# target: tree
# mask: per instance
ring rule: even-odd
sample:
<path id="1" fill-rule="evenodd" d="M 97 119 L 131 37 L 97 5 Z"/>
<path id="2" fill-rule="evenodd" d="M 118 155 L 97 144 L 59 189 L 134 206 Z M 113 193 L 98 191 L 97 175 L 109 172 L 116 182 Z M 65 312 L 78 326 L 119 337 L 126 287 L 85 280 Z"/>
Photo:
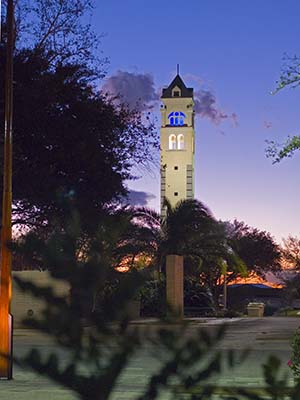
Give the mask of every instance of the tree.
<path id="1" fill-rule="evenodd" d="M 277 82 L 277 87 L 273 94 L 287 87 L 295 88 L 299 86 L 300 82 L 300 58 L 296 55 L 292 57 L 285 55 L 284 60 L 284 64 L 278 81 Z M 266 156 L 273 159 L 273 164 L 279 162 L 283 159 L 287 157 L 292 157 L 296 151 L 300 149 L 300 138 L 299 134 L 294 136 L 288 136 L 285 142 L 280 144 L 275 141 L 266 141 L 268 145 L 266 149 Z"/>
<path id="2" fill-rule="evenodd" d="M 204 255 L 212 245 L 219 233 L 217 229 L 218 225 L 208 208 L 202 203 L 196 200 L 184 200 L 177 203 L 175 207 L 172 207 L 168 200 L 165 200 L 166 210 L 166 217 L 162 218 L 158 213 L 153 210 L 144 207 L 132 209 L 132 218 L 134 225 L 135 233 L 131 232 L 123 244 L 123 249 L 126 253 L 127 249 L 139 249 L 144 248 L 152 259 L 154 264 L 158 266 L 161 270 L 164 265 L 166 255 L 171 254 L 183 255 L 187 257 L 200 257 Z"/>
<path id="3" fill-rule="evenodd" d="M 295 270 L 300 270 L 300 238 L 299 238 L 295 236 L 289 235 L 287 239 L 283 239 L 283 245 L 281 249 L 283 262 L 289 267 L 294 269 Z"/>
<path id="4" fill-rule="evenodd" d="M 230 245 L 239 256 L 243 260 L 247 267 L 248 273 L 253 273 L 265 279 L 266 272 L 278 273 L 281 269 L 281 251 L 279 246 L 269 232 L 261 231 L 256 228 L 250 227 L 243 222 L 235 220 L 231 223 L 225 223 L 228 237 L 230 241 Z M 235 279 L 237 275 L 233 274 L 229 279 Z"/>
<path id="5" fill-rule="evenodd" d="M 18 50 L 27 49 L 33 49 L 45 52 L 50 65 L 76 63 L 74 64 L 86 65 L 94 73 L 94 77 L 98 79 L 103 76 L 103 69 L 107 63 L 107 59 L 99 57 L 101 53 L 99 47 L 101 36 L 95 34 L 89 21 L 94 8 L 94 0 L 17 0 L 15 4 L 16 28 L 16 46 Z"/>
<path id="6" fill-rule="evenodd" d="M 280 162 L 283 158 L 289 157 L 289 158 L 293 156 L 295 152 L 296 151 L 300 149 L 300 136 L 294 136 L 292 137 L 288 136 L 288 137 L 285 142 L 286 143 L 280 144 L 274 141 L 265 141 L 269 144 L 266 150 L 266 154 L 268 158 L 272 158 L 273 160 L 273 164 Z"/>
<path id="7" fill-rule="evenodd" d="M 281 254 L 280 249 L 272 237 L 268 232 L 259 230 L 255 228 L 250 227 L 243 222 L 235 221 L 231 222 L 220 222 L 224 229 L 228 248 L 228 257 L 215 257 L 213 254 L 208 256 L 202 266 L 203 272 L 200 279 L 206 281 L 212 292 L 216 302 L 218 299 L 224 284 L 224 276 L 226 276 L 227 283 L 233 282 L 239 277 L 258 276 L 264 278 L 268 272 L 278 273 L 281 269 Z M 226 264 L 223 263 L 226 259 Z"/>
<path id="8" fill-rule="evenodd" d="M 300 298 L 300 279 L 299 272 L 296 272 L 292 274 L 292 275 L 285 278 L 284 281 L 283 293 L 285 298 L 288 305 L 288 306 L 292 306 L 294 300 Z"/>
<path id="9" fill-rule="evenodd" d="M 76 242 L 82 238 L 79 214 L 71 209 L 68 214 L 70 218 L 65 220 L 66 224 L 55 232 L 45 242 L 32 233 L 21 245 L 16 246 L 16 251 L 25 252 L 32 256 L 38 256 L 46 269 L 50 266 L 52 277 L 68 283 L 77 290 L 73 291 L 69 299 L 56 295 L 51 287 L 41 287 L 19 278 L 17 282 L 21 289 L 44 301 L 44 309 L 40 315 L 27 318 L 24 322 L 25 326 L 51 338 L 56 343 L 50 353 L 45 354 L 38 348 L 34 348 L 22 355 L 15 355 L 15 361 L 21 368 L 28 368 L 70 391 L 82 400 L 105 400 L 111 398 L 118 380 L 137 351 L 144 351 L 146 346 L 157 359 L 155 371 L 150 375 L 143 391 L 137 398 L 141 400 L 157 399 L 167 392 L 172 399 L 213 399 L 220 395 L 220 390 L 213 380 L 218 377 L 223 368 L 232 368 L 246 360 L 248 350 L 239 355 L 232 349 L 222 353 L 218 346 L 224 335 L 225 329 L 223 325 L 212 335 L 203 330 L 195 328 L 188 330 L 188 325 L 184 323 L 180 326 L 177 321 L 175 330 L 173 324 L 168 325 L 167 321 L 153 329 L 141 329 L 137 326 L 130 326 L 124 311 L 126 304 L 143 281 L 142 273 L 123 274 L 114 302 L 106 303 L 104 298 L 101 304 L 102 313 L 87 312 L 85 322 L 90 328 L 84 328 L 78 309 L 85 300 L 85 293 L 93 293 L 97 281 L 103 286 L 106 278 L 110 277 L 112 269 L 104 250 L 101 245 L 104 239 L 102 230 L 95 230 L 90 248 L 83 257 L 78 257 Z M 261 400 L 266 397 L 276 400 L 285 398 L 287 394 L 291 400 L 299 399 L 300 384 L 287 391 L 287 381 L 279 374 L 280 361 L 272 356 L 263 368 L 266 384 L 264 391 L 234 387 L 221 387 L 222 395 L 236 399 L 240 398 Z M 63 357 L 59 350 L 63 350 Z"/>
<path id="10" fill-rule="evenodd" d="M 17 279 L 21 288 L 30 292 L 36 297 L 45 300 L 45 311 L 37 318 L 27 318 L 26 325 L 52 336 L 56 340 L 57 346 L 61 347 L 70 355 L 67 364 L 62 365 L 59 355 L 53 352 L 45 361 L 37 349 L 33 350 L 24 357 L 16 359 L 20 365 L 29 367 L 71 390 L 83 399 L 108 399 L 121 373 L 134 354 L 148 339 L 145 333 L 141 337 L 138 330 L 129 328 L 125 309 L 128 302 L 144 281 L 143 275 L 139 272 L 133 271 L 128 274 L 121 274 L 114 300 L 107 303 L 105 297 L 101 298 L 98 312 L 94 313 L 91 308 L 86 307 L 85 321 L 91 328 L 86 332 L 83 327 L 79 310 L 86 304 L 86 294 L 92 293 L 101 285 L 103 290 L 106 281 L 111 279 L 115 273 L 110 262 L 110 251 L 102 244 L 107 241 L 106 235 L 109 230 L 114 237 L 113 231 L 119 228 L 115 224 L 104 231 L 102 223 L 93 233 L 89 247 L 78 257 L 78 243 L 82 237 L 80 217 L 76 210 L 72 208 L 67 211 L 67 217 L 56 231 L 45 241 L 32 233 L 21 243 L 13 246 L 15 250 L 33 257 L 38 257 L 45 268 L 50 270 L 53 277 L 68 283 L 72 287 L 70 299 L 56 296 L 50 288 L 40 288 L 30 283 Z M 202 380 L 202 375 L 209 376 L 218 371 L 221 364 L 221 355 L 219 351 L 214 353 L 208 366 L 195 366 L 195 355 L 209 354 L 221 336 L 222 328 L 215 339 L 205 340 L 205 334 L 200 333 L 194 338 L 189 337 L 183 340 L 184 326 L 180 334 L 165 329 L 159 330 L 156 345 L 172 357 L 163 364 L 145 389 L 145 399 L 155 399 L 161 390 L 169 387 L 168 380 L 180 370 L 180 385 L 172 389 L 174 396 L 189 376 L 189 389 Z M 113 325 L 108 322 L 112 320 L 116 321 Z M 214 386 L 204 383 L 209 388 Z M 188 371 L 193 368 L 192 374 Z M 174 352 L 176 346 L 178 350 Z"/>
<path id="11" fill-rule="evenodd" d="M 49 216 L 62 211 L 60 200 L 65 196 L 73 196 L 79 210 L 85 217 L 84 222 L 94 221 L 93 212 L 99 212 L 104 205 L 126 194 L 125 180 L 132 178 L 131 169 L 134 164 L 144 165 L 152 159 L 152 146 L 156 146 L 157 138 L 151 123 L 143 120 L 142 115 L 137 111 L 130 111 L 122 106 L 118 108 L 100 95 L 90 83 L 89 70 L 81 65 L 73 64 L 59 64 L 49 67 L 48 54 L 35 50 L 16 51 L 14 63 L 15 72 L 14 146 L 13 190 L 14 196 L 14 223 L 21 223 L 30 226 L 41 226 L 47 224 Z M 3 78 L 4 56 L 3 45 L 0 49 L 0 73 Z M 0 98 L 0 120 L 3 127 L 3 96 Z M 2 153 L 0 150 L 0 166 L 2 163 Z M 54 200 L 56 194 L 59 201 Z"/>
<path id="12" fill-rule="evenodd" d="M 89 210 L 90 216 L 84 219 L 86 223 L 95 219 L 91 214 L 100 212 L 103 205 L 116 200 L 127 193 L 125 180 L 132 179 L 131 168 L 136 164 L 148 167 L 153 160 L 153 149 L 158 143 L 153 124 L 137 110 L 131 111 L 122 106 L 115 106 L 111 101 L 100 95 L 98 87 L 100 79 L 103 75 L 103 62 L 99 58 L 98 45 L 100 40 L 94 34 L 88 21 L 88 16 L 93 8 L 93 0 L 19 0 L 16 5 L 16 28 L 17 38 L 14 59 L 14 126 L 13 212 L 15 224 L 24 224 L 28 227 L 46 227 L 50 214 L 62 212 L 61 201 L 64 196 L 73 196 L 80 211 Z M 2 16 L 3 40 L 0 45 L 0 89 L 4 84 L 5 44 L 5 24 Z M 4 98 L 4 90 L 0 92 L 0 126 L 3 126 Z M 0 166 L 3 161 L 0 140 Z"/>
<path id="13" fill-rule="evenodd" d="M 291 306 L 294 299 L 300 299 L 300 277 L 299 273 L 300 269 L 300 239 L 296 236 L 289 235 L 286 239 L 283 239 L 283 245 L 281 246 L 282 262 L 283 265 L 286 270 L 286 274 L 283 275 L 284 287 L 284 295 L 286 299 L 289 306 Z"/>
<path id="14" fill-rule="evenodd" d="M 135 209 L 132 214 L 133 222 L 133 230 L 128 232 L 128 236 L 121 240 L 120 252 L 126 255 L 131 254 L 132 261 L 141 254 L 146 254 L 152 265 L 158 267 L 160 271 L 164 271 L 165 259 L 168 254 L 184 255 L 184 262 L 185 274 L 200 280 L 201 284 L 210 290 L 214 297 L 216 305 L 222 282 L 222 277 L 224 273 L 224 265 L 226 261 L 227 271 L 246 273 L 245 264 L 229 245 L 224 224 L 215 220 L 210 211 L 204 204 L 197 200 L 184 200 L 177 203 L 174 207 L 165 199 L 166 215 L 163 219 L 155 211 L 144 208 Z"/>

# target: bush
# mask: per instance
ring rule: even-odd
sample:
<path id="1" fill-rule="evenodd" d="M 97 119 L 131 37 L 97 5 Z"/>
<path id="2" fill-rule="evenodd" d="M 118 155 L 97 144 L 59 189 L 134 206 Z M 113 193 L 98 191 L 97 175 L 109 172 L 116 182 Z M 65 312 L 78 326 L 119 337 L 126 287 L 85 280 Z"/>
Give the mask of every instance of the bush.
<path id="1" fill-rule="evenodd" d="M 159 317 L 164 315 L 166 310 L 166 282 L 164 278 L 160 281 L 156 280 L 150 280 L 146 282 L 141 290 L 141 315 L 149 317 Z M 184 282 L 184 306 L 187 308 L 192 307 L 190 308 L 204 309 L 214 316 L 215 313 L 215 308 L 213 305 L 212 297 L 206 288 L 200 284 L 198 279 L 190 277 L 185 277 Z"/>
<path id="2" fill-rule="evenodd" d="M 276 316 L 288 316 L 291 311 L 293 311 L 293 308 L 289 307 L 283 307 L 279 309 L 273 314 Z"/>
<path id="3" fill-rule="evenodd" d="M 243 314 L 237 311 L 233 310 L 229 309 L 231 310 L 221 310 L 216 312 L 216 317 L 223 318 L 235 318 L 242 317 L 243 315 Z"/>
<path id="4" fill-rule="evenodd" d="M 278 309 L 278 307 L 277 306 L 273 306 L 268 304 L 266 304 L 264 310 L 264 316 L 273 316 Z"/>
<path id="5" fill-rule="evenodd" d="M 161 280 L 154 280 L 146 281 L 141 291 L 141 316 L 154 317 L 162 316 L 165 314 L 166 306 L 166 285 L 165 278 Z"/>
<path id="6" fill-rule="evenodd" d="M 292 354 L 291 358 L 288 363 L 288 364 L 292 371 L 294 376 L 295 381 L 299 383 L 300 381 L 300 334 L 299 330 L 294 333 L 292 344 Z"/>
<path id="7" fill-rule="evenodd" d="M 209 290 L 204 286 L 200 285 L 199 278 L 189 277 L 185 277 L 184 284 L 184 303 L 185 307 L 205 307 L 214 309 L 213 301 L 212 296 Z"/>
<path id="8" fill-rule="evenodd" d="M 24 321 L 25 325 L 51 337 L 55 342 L 51 354 L 44 355 L 39 348 L 33 348 L 23 356 L 19 356 L 14 360 L 20 366 L 28 368 L 73 392 L 76 397 L 85 400 L 109 400 L 123 372 L 136 355 L 136 351 L 145 351 L 145 346 L 150 345 L 159 362 L 155 370 L 148 380 L 139 400 L 154 400 L 162 397 L 162 393 L 169 392 L 171 399 L 214 399 L 221 392 L 233 399 L 249 399 L 262 400 L 267 397 L 273 400 L 281 400 L 288 392 L 290 400 L 299 400 L 300 384 L 288 389 L 286 379 L 279 378 L 280 361 L 272 356 L 263 369 L 266 383 L 265 392 L 266 396 L 261 396 L 261 390 L 230 387 L 226 388 L 219 388 L 209 379 L 217 377 L 223 368 L 238 366 L 246 359 L 247 352 L 238 353 L 234 351 L 221 352 L 219 345 L 224 336 L 225 326 L 218 327 L 210 334 L 205 330 L 193 329 L 193 336 L 187 329 L 189 324 L 174 325 L 158 326 L 154 333 L 152 329 L 142 330 L 137 327 L 128 325 L 127 317 L 113 324 L 107 322 L 107 314 L 112 318 L 122 310 L 137 291 L 152 293 L 154 301 L 159 300 L 158 294 L 165 291 L 164 282 L 149 281 L 145 283 L 141 272 L 134 271 L 122 277 L 116 291 L 116 304 L 102 304 L 103 316 L 87 312 L 86 319 L 91 329 L 84 329 L 78 310 L 78 302 L 85 300 L 85 293 L 93 293 L 100 287 L 104 290 L 105 283 L 111 275 L 112 268 L 99 245 L 99 236 L 95 235 L 94 243 L 85 257 L 78 259 L 76 251 L 76 243 L 80 235 L 78 224 L 71 223 L 63 232 L 56 232 L 46 243 L 37 237 L 24 243 L 22 249 L 39 255 L 45 266 L 52 265 L 51 274 L 53 278 L 67 282 L 74 289 L 69 299 L 56 295 L 51 288 L 39 287 L 32 283 L 16 279 L 21 289 L 44 301 L 44 311 L 38 318 L 30 316 Z M 295 343 L 293 364 L 299 365 L 300 336 Z"/>

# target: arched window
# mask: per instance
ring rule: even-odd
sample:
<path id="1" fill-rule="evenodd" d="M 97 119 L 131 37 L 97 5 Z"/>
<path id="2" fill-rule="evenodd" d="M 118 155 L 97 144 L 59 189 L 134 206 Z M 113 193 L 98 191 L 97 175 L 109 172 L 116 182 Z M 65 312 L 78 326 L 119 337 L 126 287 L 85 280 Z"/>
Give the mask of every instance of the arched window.
<path id="1" fill-rule="evenodd" d="M 169 137 L 169 150 L 176 150 L 176 136 L 173 134 L 172 133 Z"/>
<path id="2" fill-rule="evenodd" d="M 178 150 L 184 150 L 184 136 L 183 134 L 179 134 L 177 137 L 177 146 Z"/>
<path id="3" fill-rule="evenodd" d="M 180 126 L 184 125 L 186 116 L 183 112 L 179 111 L 180 112 L 175 111 L 177 112 L 172 112 L 168 115 L 169 123 L 170 125 L 175 126 Z"/>

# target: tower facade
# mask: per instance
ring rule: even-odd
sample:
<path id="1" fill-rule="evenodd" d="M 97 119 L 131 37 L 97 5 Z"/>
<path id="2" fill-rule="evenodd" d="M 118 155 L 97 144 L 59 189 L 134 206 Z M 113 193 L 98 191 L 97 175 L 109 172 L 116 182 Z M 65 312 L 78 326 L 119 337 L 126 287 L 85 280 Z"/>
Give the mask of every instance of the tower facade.
<path id="1" fill-rule="evenodd" d="M 165 217 L 165 210 L 163 206 L 164 197 L 168 199 L 173 207 L 179 201 L 185 199 L 194 199 L 194 110 L 193 89 L 186 87 L 178 73 L 169 86 L 162 91 L 160 143 L 161 151 L 161 215 Z"/>

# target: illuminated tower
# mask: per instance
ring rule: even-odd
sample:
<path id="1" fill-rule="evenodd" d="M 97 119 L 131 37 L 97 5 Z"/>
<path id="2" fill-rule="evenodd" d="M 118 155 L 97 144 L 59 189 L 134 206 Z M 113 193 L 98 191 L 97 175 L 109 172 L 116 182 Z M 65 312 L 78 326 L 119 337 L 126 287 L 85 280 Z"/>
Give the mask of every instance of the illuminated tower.
<path id="1" fill-rule="evenodd" d="M 186 87 L 178 73 L 169 86 L 162 91 L 160 144 L 161 148 L 161 213 L 164 217 L 163 201 L 166 197 L 170 202 L 174 207 L 178 201 L 185 199 L 194 199 L 194 112 L 193 89 Z"/>

